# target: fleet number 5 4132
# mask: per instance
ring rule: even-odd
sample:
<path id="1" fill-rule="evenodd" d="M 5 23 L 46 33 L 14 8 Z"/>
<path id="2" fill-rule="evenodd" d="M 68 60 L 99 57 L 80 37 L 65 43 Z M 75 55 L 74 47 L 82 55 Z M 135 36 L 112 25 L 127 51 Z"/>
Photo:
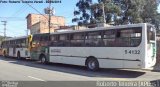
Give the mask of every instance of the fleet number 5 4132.
<path id="1" fill-rule="evenodd" d="M 140 54 L 140 50 L 125 50 L 125 54 Z"/>

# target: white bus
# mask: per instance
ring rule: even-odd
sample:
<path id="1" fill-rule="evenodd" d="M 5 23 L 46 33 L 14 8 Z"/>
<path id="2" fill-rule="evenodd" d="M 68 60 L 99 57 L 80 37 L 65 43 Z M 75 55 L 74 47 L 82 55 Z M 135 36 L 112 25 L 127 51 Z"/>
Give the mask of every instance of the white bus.
<path id="1" fill-rule="evenodd" d="M 85 66 L 90 70 L 96 70 L 99 68 L 137 68 L 141 69 L 144 68 L 148 68 L 154 66 L 156 62 L 156 41 L 155 37 L 156 35 L 156 31 L 154 27 L 150 24 L 145 23 L 141 23 L 139 24 L 135 24 L 123 25 L 107 27 L 100 27 L 82 30 L 78 30 L 61 32 L 57 32 L 50 34 L 50 38 L 49 39 L 49 34 L 45 34 L 33 35 L 32 44 L 31 55 L 31 59 L 37 60 L 41 60 L 42 63 L 50 62 L 57 63 L 61 63 L 75 65 Z M 46 45 L 42 45 L 38 46 L 40 43 Z M 37 40 L 40 39 L 41 37 L 41 40 Z"/>
<path id="2" fill-rule="evenodd" d="M 10 57 L 15 57 L 19 59 L 22 58 L 29 58 L 30 57 L 30 53 L 28 49 L 28 45 L 29 47 L 28 42 L 28 37 L 17 37 L 15 38 L 11 38 L 7 39 L 2 42 L 1 46 L 3 50 L 3 56 Z"/>

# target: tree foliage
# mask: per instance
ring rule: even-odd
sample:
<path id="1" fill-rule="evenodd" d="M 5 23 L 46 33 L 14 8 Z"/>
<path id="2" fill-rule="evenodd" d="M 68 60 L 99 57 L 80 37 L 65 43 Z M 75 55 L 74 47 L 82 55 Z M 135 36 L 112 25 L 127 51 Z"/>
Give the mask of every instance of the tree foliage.
<path id="1" fill-rule="evenodd" d="M 76 3 L 76 7 L 78 7 L 78 10 L 75 10 L 74 13 L 75 16 L 80 15 L 81 15 L 81 16 L 73 18 L 72 21 L 73 22 L 78 22 L 78 24 L 81 24 L 79 25 L 89 23 L 91 11 L 90 13 L 90 10 L 92 2 L 92 0 L 80 0 Z"/>
<path id="2" fill-rule="evenodd" d="M 99 2 L 93 4 L 92 0 L 79 0 L 76 5 L 76 8 L 77 6 L 78 10 L 74 11 L 75 18 L 73 18 L 72 22 L 78 22 L 78 24 L 82 24 L 80 25 L 91 23 L 104 22 L 104 16 L 105 18 L 105 22 L 108 23 L 114 24 L 114 25 L 138 23 L 150 23 L 154 24 L 158 29 L 159 27 L 160 19 L 160 15 L 157 11 L 157 8 L 160 2 L 157 0 L 96 0 Z M 104 6 L 104 15 L 103 12 L 103 4 Z"/>

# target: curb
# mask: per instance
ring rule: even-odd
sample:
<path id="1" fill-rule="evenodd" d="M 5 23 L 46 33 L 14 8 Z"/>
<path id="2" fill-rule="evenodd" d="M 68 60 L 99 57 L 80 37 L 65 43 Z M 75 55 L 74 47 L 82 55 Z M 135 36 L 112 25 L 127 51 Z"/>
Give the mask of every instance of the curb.
<path id="1" fill-rule="evenodd" d="M 142 69 L 143 70 L 147 71 L 160 72 L 160 68 L 154 67 L 150 67 L 152 68 Z"/>

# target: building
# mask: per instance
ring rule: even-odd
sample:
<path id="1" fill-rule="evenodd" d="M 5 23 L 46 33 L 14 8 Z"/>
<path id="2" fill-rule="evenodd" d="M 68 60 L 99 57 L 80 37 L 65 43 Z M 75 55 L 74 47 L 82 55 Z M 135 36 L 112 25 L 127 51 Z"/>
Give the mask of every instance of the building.
<path id="1" fill-rule="evenodd" d="M 27 29 L 30 29 L 31 34 L 44 33 L 48 33 L 49 31 L 48 21 L 49 17 L 48 15 L 34 14 L 30 14 L 26 17 L 27 21 Z M 51 19 L 50 32 L 54 32 L 55 30 L 56 29 L 57 29 L 61 26 L 65 26 L 65 18 L 61 16 L 51 16 Z"/>

